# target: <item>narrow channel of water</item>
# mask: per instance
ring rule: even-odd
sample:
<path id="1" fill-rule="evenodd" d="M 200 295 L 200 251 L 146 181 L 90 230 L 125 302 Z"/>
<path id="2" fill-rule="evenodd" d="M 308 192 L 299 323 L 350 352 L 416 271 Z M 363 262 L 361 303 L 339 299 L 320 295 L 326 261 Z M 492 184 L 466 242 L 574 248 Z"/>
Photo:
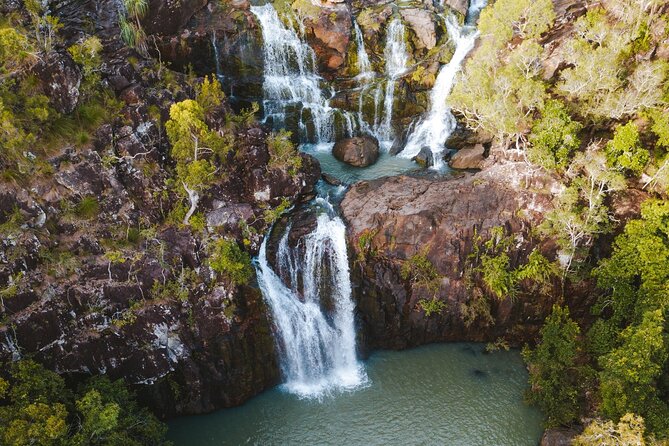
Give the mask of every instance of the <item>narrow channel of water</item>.
<path id="1" fill-rule="evenodd" d="M 178 418 L 170 423 L 169 437 L 176 446 L 253 445 L 468 445 L 534 446 L 538 443 L 542 432 L 540 412 L 522 403 L 522 396 L 527 384 L 527 374 L 518 351 L 485 354 L 481 344 L 458 344 L 431 345 L 400 352 L 376 352 L 364 363 L 369 379 L 368 386 L 353 392 L 343 392 L 316 400 L 302 399 L 279 388 L 266 392 L 237 408 L 222 410 L 208 415 Z"/>

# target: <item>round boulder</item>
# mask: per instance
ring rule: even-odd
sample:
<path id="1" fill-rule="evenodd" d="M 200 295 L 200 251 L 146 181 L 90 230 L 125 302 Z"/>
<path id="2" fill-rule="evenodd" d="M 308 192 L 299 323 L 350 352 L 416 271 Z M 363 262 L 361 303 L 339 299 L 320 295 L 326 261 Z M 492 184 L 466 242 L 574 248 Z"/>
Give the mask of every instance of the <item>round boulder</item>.
<path id="1" fill-rule="evenodd" d="M 337 142 L 333 149 L 333 155 L 336 159 L 355 167 L 365 167 L 374 164 L 377 160 L 379 156 L 379 143 L 376 138 L 369 136 L 358 137 L 343 139 Z"/>

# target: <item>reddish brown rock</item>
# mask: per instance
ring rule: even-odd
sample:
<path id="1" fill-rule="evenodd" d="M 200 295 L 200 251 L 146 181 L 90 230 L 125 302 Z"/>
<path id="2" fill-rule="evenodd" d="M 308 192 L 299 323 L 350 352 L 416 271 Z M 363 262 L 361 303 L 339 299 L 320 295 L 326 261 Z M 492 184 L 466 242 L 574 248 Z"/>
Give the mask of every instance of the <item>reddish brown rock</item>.
<path id="1" fill-rule="evenodd" d="M 349 138 L 338 141 L 335 145 L 332 152 L 333 156 L 339 160 L 355 167 L 366 167 L 375 163 L 379 156 L 379 142 L 374 137 L 368 136 Z"/>

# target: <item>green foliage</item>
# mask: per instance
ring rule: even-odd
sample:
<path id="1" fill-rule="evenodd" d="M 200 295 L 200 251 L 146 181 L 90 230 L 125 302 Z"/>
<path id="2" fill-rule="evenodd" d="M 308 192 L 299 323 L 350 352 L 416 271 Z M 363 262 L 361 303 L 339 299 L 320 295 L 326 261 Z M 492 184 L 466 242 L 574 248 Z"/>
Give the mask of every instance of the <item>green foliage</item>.
<path id="1" fill-rule="evenodd" d="M 82 219 L 89 220 L 97 217 L 100 211 L 100 204 L 95 196 L 85 196 L 75 205 L 74 212 L 76 216 Z"/>
<path id="2" fill-rule="evenodd" d="M 649 160 L 650 156 L 648 150 L 642 147 L 638 128 L 634 122 L 631 121 L 626 124 L 617 127 L 613 139 L 607 143 L 606 149 L 609 165 L 618 169 L 626 171 L 638 176 L 642 173 Z"/>
<path id="3" fill-rule="evenodd" d="M 612 257 L 601 262 L 595 273 L 600 287 L 609 291 L 609 295 L 603 297 L 597 310 L 604 315 L 593 328 L 590 336 L 594 351 L 599 352 L 600 375 L 601 407 L 605 415 L 615 420 L 630 411 L 645 417 L 650 431 L 665 436 L 669 434 L 669 409 L 666 403 L 666 389 L 658 383 L 666 379 L 669 354 L 667 350 L 667 331 L 665 317 L 669 304 L 669 270 L 666 266 L 669 261 L 669 201 L 650 200 L 642 205 L 641 219 L 628 221 L 624 232 L 615 239 Z"/>
<path id="4" fill-rule="evenodd" d="M 517 281 L 515 276 L 510 269 L 510 261 L 507 253 L 502 253 L 496 256 L 482 255 L 480 270 L 483 275 L 483 281 L 497 299 L 503 299 L 509 296 L 514 298 L 517 291 Z"/>
<path id="5" fill-rule="evenodd" d="M 554 210 L 548 213 L 539 229 L 544 235 L 556 238 L 561 249 L 560 260 L 565 272 L 573 272 L 574 260 L 581 262 L 587 255 L 589 248 L 598 236 L 610 230 L 611 222 L 605 200 L 609 192 L 625 188 L 624 178 L 616 172 L 608 168 L 605 156 L 592 145 L 586 152 L 582 152 L 577 155 L 571 165 L 569 171 L 571 178 L 571 184 L 554 200 Z"/>
<path id="6" fill-rule="evenodd" d="M 28 67 L 36 62 L 35 50 L 26 36 L 14 28 L 8 26 L 6 27 L 0 27 L 0 80 L 13 75 Z"/>
<path id="7" fill-rule="evenodd" d="M 225 96 L 220 83 L 215 76 L 205 76 L 202 82 L 196 88 L 196 100 L 197 102 L 203 110 L 205 114 L 221 106 Z"/>
<path id="8" fill-rule="evenodd" d="M 580 410 L 579 401 L 579 381 L 581 377 L 581 371 L 577 364 L 577 358 L 579 354 L 579 347 L 578 338 L 580 331 L 579 327 L 570 317 L 568 308 L 555 305 L 551 313 L 546 320 L 542 329 L 540 342 L 534 350 L 527 348 L 523 349 L 523 357 L 527 364 L 530 372 L 530 389 L 527 395 L 529 402 L 538 406 L 546 416 L 546 426 L 551 427 L 568 424 L 577 419 Z"/>
<path id="9" fill-rule="evenodd" d="M 40 364 L 29 359 L 13 363 L 2 370 L 8 370 L 8 375 L 0 379 L 0 443 L 9 446 L 75 446 L 168 445 L 164 438 L 167 428 L 144 408 L 140 408 L 122 381 L 111 382 L 106 378 L 91 378 L 75 395 L 67 388 L 63 379 L 56 374 L 43 368 Z"/>
<path id="10" fill-rule="evenodd" d="M 497 54 L 497 49 L 483 42 L 481 46 L 467 62 L 460 79 L 455 86 L 449 100 L 453 108 L 462 114 L 470 128 L 479 129 L 501 138 L 509 137 L 516 138 L 531 127 L 533 110 L 542 109 L 546 98 L 545 85 L 540 76 L 541 67 L 539 59 L 543 51 L 542 47 L 534 40 L 527 40 L 514 48 L 504 57 Z M 501 3 L 496 1 L 494 7 Z"/>
<path id="11" fill-rule="evenodd" d="M 548 0 L 498 0 L 490 7 L 485 8 L 482 12 L 479 21 L 479 30 L 484 38 L 500 48 L 515 36 L 525 39 L 537 38 L 549 29 L 555 19 L 552 1 Z"/>
<path id="12" fill-rule="evenodd" d="M 584 431 L 574 439 L 572 445 L 577 446 L 632 445 L 636 445 L 640 446 L 656 444 L 654 441 L 647 442 L 644 440 L 645 424 L 642 417 L 627 412 L 620 420 L 617 424 L 612 421 L 606 421 L 596 420 L 587 425 Z"/>
<path id="13" fill-rule="evenodd" d="M 279 205 L 273 208 L 266 209 L 263 214 L 263 218 L 266 224 L 271 225 L 275 223 L 290 207 L 291 204 L 289 199 L 284 197 Z"/>
<path id="14" fill-rule="evenodd" d="M 669 307 L 669 268 L 665 267 L 669 264 L 669 202 L 665 201 L 652 200 L 644 203 L 641 209 L 641 219 L 629 221 L 625 227 L 624 233 L 617 237 L 614 243 L 612 257 L 602 261 L 595 272 L 599 286 L 603 289 L 611 291 L 611 296 L 605 304 L 613 311 L 612 318 L 617 325 L 640 322 L 645 311 Z"/>
<path id="15" fill-rule="evenodd" d="M 296 175 L 302 164 L 302 158 L 291 140 L 291 132 L 282 129 L 280 132 L 269 135 L 267 139 L 268 148 L 270 155 L 270 160 L 268 166 L 271 169 L 278 169 L 287 171 L 291 175 Z"/>
<path id="16" fill-rule="evenodd" d="M 243 285 L 248 283 L 253 275 L 250 256 L 238 246 L 234 240 L 218 239 L 211 246 L 211 254 L 209 260 L 209 264 L 212 269 L 225 277 L 235 285 Z"/>
<path id="17" fill-rule="evenodd" d="M 448 306 L 444 301 L 440 300 L 435 297 L 431 299 L 421 299 L 418 303 L 420 307 L 424 312 L 426 317 L 430 317 L 433 314 L 440 314 Z"/>
<path id="18" fill-rule="evenodd" d="M 534 123 L 529 139 L 531 143 L 527 151 L 528 160 L 549 170 L 557 169 L 561 170 L 566 168 L 574 151 L 578 149 L 580 145 L 578 134 L 582 127 L 580 123 L 573 121 L 562 103 L 556 100 L 549 100 L 542 111 L 542 117 Z"/>
<path id="19" fill-rule="evenodd" d="M 142 55 L 148 55 L 147 42 L 147 36 L 141 24 L 141 20 L 148 13 L 149 5 L 147 0 L 123 0 L 123 4 L 125 9 L 125 15 L 119 16 L 119 25 L 121 32 L 121 38 L 129 47 L 134 48 Z"/>
<path id="20" fill-rule="evenodd" d="M 439 285 L 438 280 L 440 276 L 431 260 L 427 256 L 430 247 L 426 247 L 403 262 L 400 271 L 400 275 L 402 279 L 410 282 L 414 286 L 422 286 L 435 291 Z"/>
<path id="21" fill-rule="evenodd" d="M 373 257 L 377 254 L 376 250 L 373 246 L 373 241 L 374 237 L 378 234 L 378 229 L 365 229 L 358 237 L 358 256 L 357 260 L 360 262 L 365 262 L 368 258 Z"/>
<path id="22" fill-rule="evenodd" d="M 80 93 L 84 99 L 94 96 L 98 92 L 101 79 L 99 73 L 100 66 L 102 61 L 100 55 L 102 48 L 102 44 L 98 37 L 93 36 L 87 38 L 81 42 L 71 46 L 67 49 L 74 61 L 81 66 L 83 79 L 80 88 Z"/>
<path id="23" fill-rule="evenodd" d="M 165 282 L 155 281 L 152 287 L 151 292 L 152 297 L 157 300 L 172 299 L 184 302 L 188 300 L 189 294 L 189 290 L 186 283 L 182 280 L 169 280 Z"/>
<path id="24" fill-rule="evenodd" d="M 662 309 L 645 312 L 639 326 L 628 326 L 621 334 L 621 346 L 599 359 L 602 369 L 600 376 L 600 386 L 602 401 L 601 409 L 606 416 L 615 420 L 630 412 L 637 413 L 645 417 L 652 431 L 669 434 L 669 408 L 660 395 L 657 385 L 658 380 L 663 372 L 668 356 L 664 330 L 665 322 Z"/>
<path id="25" fill-rule="evenodd" d="M 669 70 L 666 62 L 657 60 L 642 61 L 627 69 L 627 61 L 633 58 L 635 51 L 648 46 L 649 42 L 639 44 L 650 36 L 642 35 L 647 26 L 630 26 L 623 21 L 610 20 L 606 10 L 593 8 L 586 15 L 578 19 L 575 25 L 577 32 L 576 36 L 569 42 L 565 53 L 573 67 L 561 71 L 562 81 L 557 85 L 558 91 L 579 104 L 578 111 L 593 120 L 618 119 L 630 116 L 645 108 L 651 108 L 661 101 L 664 81 Z M 624 0 L 626 7 L 636 7 L 640 2 L 628 2 Z"/>

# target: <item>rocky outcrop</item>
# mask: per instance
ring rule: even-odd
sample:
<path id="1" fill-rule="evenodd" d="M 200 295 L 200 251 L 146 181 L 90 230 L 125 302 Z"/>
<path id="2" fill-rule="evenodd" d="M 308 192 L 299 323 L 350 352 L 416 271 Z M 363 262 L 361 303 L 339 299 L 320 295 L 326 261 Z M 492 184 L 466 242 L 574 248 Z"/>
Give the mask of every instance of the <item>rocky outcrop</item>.
<path id="1" fill-rule="evenodd" d="M 352 25 L 352 17 L 349 3 L 313 0 L 301 0 L 293 5 L 303 19 L 306 40 L 315 51 L 321 71 L 327 74 L 333 73 L 342 67 L 345 62 L 351 35 Z"/>
<path id="2" fill-rule="evenodd" d="M 437 42 L 437 37 L 434 17 L 433 17 L 432 13 L 424 9 L 409 8 L 407 9 L 401 9 L 400 13 L 403 19 L 410 25 L 416 36 L 416 48 L 429 50 L 435 47 Z"/>
<path id="3" fill-rule="evenodd" d="M 347 193 L 341 205 L 343 215 L 348 224 L 350 244 L 354 248 L 356 261 L 352 268 L 364 345 L 368 348 L 403 348 L 438 341 L 491 341 L 501 337 L 512 343 L 531 339 L 537 332 L 559 293 L 537 293 L 528 288 L 522 289 L 515 299 L 494 297 L 471 271 L 471 254 L 499 228 L 514 238 L 510 267 L 515 267 L 524 262 L 531 251 L 537 248 L 549 258 L 555 258 L 555 245 L 549 241 L 539 242 L 533 239 L 532 231 L 551 207 L 552 196 L 549 191 L 557 186 L 550 177 L 528 172 L 523 162 L 498 164 L 477 174 L 464 174 L 455 178 L 426 179 L 403 176 L 356 184 Z M 424 254 L 438 271 L 439 279 L 436 288 L 413 286 L 402 278 L 401 268 L 406 261 L 416 254 Z M 593 299 L 576 290 L 564 293 L 577 316 L 587 314 L 587 305 Z M 434 300 L 441 301 L 442 311 L 427 316 L 421 302 Z"/>
<path id="4" fill-rule="evenodd" d="M 375 163 L 379 156 L 379 142 L 374 137 L 368 136 L 349 138 L 338 141 L 334 146 L 332 153 L 335 158 L 354 167 L 366 167 Z"/>
<path id="5" fill-rule="evenodd" d="M 580 434 L 579 430 L 575 429 L 559 428 L 555 428 L 551 429 L 547 429 L 542 436 L 540 443 L 540 446 L 571 446 L 574 440 L 574 438 Z"/>
<path id="6" fill-rule="evenodd" d="M 475 146 L 461 149 L 456 152 L 449 160 L 449 167 L 456 169 L 479 169 L 482 167 L 485 157 L 485 147 L 481 144 L 476 144 Z"/>
<path id="7" fill-rule="evenodd" d="M 80 93 L 79 88 L 82 78 L 80 70 L 67 52 L 59 52 L 53 51 L 42 61 L 37 65 L 34 69 L 41 82 L 44 92 L 50 100 L 50 104 L 60 113 L 70 113 L 74 110 L 78 103 Z"/>

